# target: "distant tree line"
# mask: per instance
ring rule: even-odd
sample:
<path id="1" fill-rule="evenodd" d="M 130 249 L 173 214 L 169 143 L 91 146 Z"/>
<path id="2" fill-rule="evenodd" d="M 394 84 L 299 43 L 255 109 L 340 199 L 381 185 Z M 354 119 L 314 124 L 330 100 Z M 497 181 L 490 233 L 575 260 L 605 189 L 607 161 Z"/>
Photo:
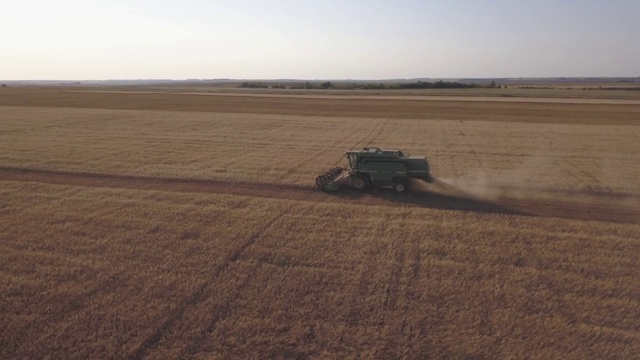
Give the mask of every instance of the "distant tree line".
<path id="1" fill-rule="evenodd" d="M 432 89 L 467 88 L 476 88 L 480 86 L 474 83 L 469 84 L 465 83 L 444 81 L 429 82 L 417 81 L 419 82 L 391 84 L 390 89 L 396 88 L 399 89 Z"/>
<path id="2" fill-rule="evenodd" d="M 340 86 L 343 88 L 352 89 L 377 90 L 382 90 L 389 89 L 387 90 L 402 89 L 453 89 L 476 88 L 501 88 L 493 81 L 489 84 L 466 83 L 445 81 L 427 82 L 419 81 L 417 82 L 380 83 L 352 83 Z"/>
<path id="3" fill-rule="evenodd" d="M 342 89 L 383 90 L 406 89 L 453 89 L 476 88 L 502 88 L 493 81 L 489 84 L 461 83 L 462 82 L 441 81 L 425 82 L 421 81 L 415 82 L 379 83 L 370 82 L 346 83 L 341 83 L 335 84 L 329 81 L 323 82 L 313 82 L 307 81 L 303 83 L 292 83 L 284 84 L 278 83 L 274 84 L 270 84 L 259 82 L 244 82 L 237 87 L 243 88 L 256 88 L 299 89 Z"/>
<path id="4" fill-rule="evenodd" d="M 268 85 L 261 82 L 244 82 L 238 86 L 241 88 L 269 88 L 272 87 Z"/>
<path id="5" fill-rule="evenodd" d="M 603 86 L 599 86 L 597 87 L 584 87 L 581 89 L 586 90 L 631 90 L 636 91 L 640 90 L 640 87 L 630 87 L 632 86 L 626 87 L 621 87 Z"/>
<path id="6" fill-rule="evenodd" d="M 241 83 L 238 87 L 243 88 L 263 88 L 286 89 L 327 89 L 334 88 L 334 84 L 328 81 L 327 82 L 317 83 L 306 81 L 308 82 L 302 83 L 298 83 L 284 84 L 278 83 L 274 84 L 270 84 L 259 82 L 245 82 Z"/>

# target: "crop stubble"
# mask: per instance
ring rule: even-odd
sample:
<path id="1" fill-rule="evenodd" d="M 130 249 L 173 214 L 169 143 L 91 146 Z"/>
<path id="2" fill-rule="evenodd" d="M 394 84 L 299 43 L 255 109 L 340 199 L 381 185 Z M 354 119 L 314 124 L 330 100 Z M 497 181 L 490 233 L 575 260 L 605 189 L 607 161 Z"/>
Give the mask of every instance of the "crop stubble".
<path id="1" fill-rule="evenodd" d="M 332 100 L 337 106 L 326 117 L 311 116 L 317 108 L 294 107 L 283 111 L 268 100 L 236 103 L 233 112 L 216 112 L 216 103 L 197 112 L 151 110 L 153 96 L 141 110 L 125 110 L 110 97 L 94 103 L 91 109 L 3 105 L 0 120 L 0 205 L 2 248 L 2 357 L 84 357 L 102 353 L 117 357 L 349 357 L 360 354 L 366 357 L 505 357 L 625 357 L 640 352 L 640 286 L 637 275 L 639 186 L 637 109 L 616 109 L 615 124 L 608 124 L 604 105 L 582 123 L 583 109 L 552 106 L 539 123 L 505 121 L 485 104 L 473 118 L 474 105 L 446 102 L 417 110 L 410 116 L 392 106 L 372 118 L 361 118 L 360 105 Z M 310 187 L 316 173 L 341 162 L 344 149 L 368 145 L 391 146 L 429 157 L 441 181 L 405 198 L 381 189 L 365 195 L 350 191 L 328 196 Z M 464 121 L 448 119 L 439 109 L 458 106 Z M 515 104 L 499 111 L 523 115 L 529 105 Z M 86 99 L 62 98 L 62 104 Z M 178 107 L 185 100 L 181 98 L 167 106 Z"/>

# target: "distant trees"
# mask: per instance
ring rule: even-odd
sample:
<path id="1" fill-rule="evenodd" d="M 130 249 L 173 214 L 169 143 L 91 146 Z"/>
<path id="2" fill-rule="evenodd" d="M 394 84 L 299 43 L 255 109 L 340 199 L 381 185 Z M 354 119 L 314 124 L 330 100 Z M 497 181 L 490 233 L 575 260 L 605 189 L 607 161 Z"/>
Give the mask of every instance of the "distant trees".
<path id="1" fill-rule="evenodd" d="M 433 83 L 431 82 L 425 82 L 421 81 L 409 83 L 400 83 L 392 85 L 393 86 L 389 88 L 404 89 L 433 89 L 466 88 L 475 88 L 480 87 L 476 84 L 472 83 L 471 84 L 456 82 L 452 82 L 439 80 Z"/>
<path id="2" fill-rule="evenodd" d="M 263 83 L 264 82 L 244 82 L 237 86 L 243 88 L 261 88 L 284 89 L 310 89 L 326 90 L 331 89 L 354 90 L 360 89 L 363 90 L 384 90 L 407 89 L 456 89 L 479 88 L 502 88 L 493 80 L 489 83 L 480 84 L 438 80 L 434 82 L 419 81 L 415 82 L 368 82 L 364 81 L 360 82 L 339 82 L 335 84 L 330 81 L 320 82 L 305 81 L 291 82 L 280 82 L 276 81 Z"/>
<path id="3" fill-rule="evenodd" d="M 259 82 L 244 82 L 238 87 L 245 88 L 269 88 L 269 85 Z"/>

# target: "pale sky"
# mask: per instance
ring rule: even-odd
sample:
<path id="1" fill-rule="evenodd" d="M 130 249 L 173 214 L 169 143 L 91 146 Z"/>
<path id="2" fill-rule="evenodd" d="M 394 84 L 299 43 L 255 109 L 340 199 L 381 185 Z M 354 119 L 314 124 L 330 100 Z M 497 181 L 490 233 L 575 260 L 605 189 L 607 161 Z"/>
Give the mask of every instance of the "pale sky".
<path id="1" fill-rule="evenodd" d="M 640 0 L 400 0 L 396 1 L 368 0 L 186 0 L 174 1 L 152 0 L 0 0 L 0 80 L 178 79 L 199 78 L 273 79 L 284 78 L 309 79 L 352 79 L 500 77 L 531 77 L 640 76 Z"/>

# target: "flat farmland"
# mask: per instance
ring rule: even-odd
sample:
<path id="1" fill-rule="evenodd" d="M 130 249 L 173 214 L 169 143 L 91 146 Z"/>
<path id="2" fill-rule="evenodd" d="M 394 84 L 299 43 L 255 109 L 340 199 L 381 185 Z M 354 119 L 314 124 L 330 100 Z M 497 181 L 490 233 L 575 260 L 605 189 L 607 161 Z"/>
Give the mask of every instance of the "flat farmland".
<path id="1" fill-rule="evenodd" d="M 310 96 L 271 94 L 210 94 L 73 91 L 57 88 L 7 88 L 0 91 L 0 357 L 5 358 L 399 358 L 631 358 L 640 352 L 640 141 L 640 104 L 602 100 L 445 98 Z M 398 195 L 385 188 L 362 193 L 346 188 L 333 195 L 315 190 L 314 178 L 329 167 L 345 165 L 344 150 L 375 145 L 429 157 L 435 184 L 414 183 L 410 194 Z"/>

